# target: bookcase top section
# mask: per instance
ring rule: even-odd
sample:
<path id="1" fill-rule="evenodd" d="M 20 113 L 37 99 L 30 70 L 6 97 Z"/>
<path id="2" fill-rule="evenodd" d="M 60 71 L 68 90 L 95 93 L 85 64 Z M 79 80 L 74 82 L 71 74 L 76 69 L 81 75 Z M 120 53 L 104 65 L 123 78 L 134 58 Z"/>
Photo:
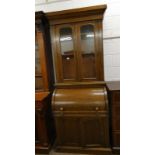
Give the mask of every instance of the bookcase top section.
<path id="1" fill-rule="evenodd" d="M 54 12 L 50 12 L 46 13 L 47 18 L 50 20 L 66 19 L 71 18 L 73 18 L 71 19 L 81 17 L 94 16 L 98 16 L 99 19 L 99 16 L 101 20 L 103 17 L 103 15 L 107 7 L 106 3 L 105 5 L 100 5 L 88 7 L 80 8 L 73 9 L 60 11 Z"/>

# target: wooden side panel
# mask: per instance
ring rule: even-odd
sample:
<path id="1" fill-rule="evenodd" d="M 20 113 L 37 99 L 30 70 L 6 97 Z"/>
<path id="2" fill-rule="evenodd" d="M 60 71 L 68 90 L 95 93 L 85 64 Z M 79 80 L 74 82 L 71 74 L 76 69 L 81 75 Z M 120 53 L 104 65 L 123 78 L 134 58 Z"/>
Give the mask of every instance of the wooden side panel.
<path id="1" fill-rule="evenodd" d="M 115 131 L 112 133 L 113 137 L 113 146 L 116 147 L 120 147 L 120 132 L 119 131 Z"/>

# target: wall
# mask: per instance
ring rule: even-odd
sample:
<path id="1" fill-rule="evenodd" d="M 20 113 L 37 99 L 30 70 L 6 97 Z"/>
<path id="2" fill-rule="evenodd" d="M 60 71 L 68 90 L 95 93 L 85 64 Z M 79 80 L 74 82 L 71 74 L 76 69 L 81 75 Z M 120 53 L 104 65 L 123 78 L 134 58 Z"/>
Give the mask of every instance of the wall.
<path id="1" fill-rule="evenodd" d="M 96 5 L 107 4 L 107 8 L 104 19 L 103 23 L 104 23 L 103 29 L 104 29 L 103 39 L 104 47 L 104 64 L 105 80 L 108 81 L 115 80 L 119 80 L 120 78 L 120 30 L 120 25 L 119 19 L 120 21 L 120 16 L 119 9 L 120 11 L 119 4 L 119 0 L 35 0 L 35 10 L 38 11 L 50 12 L 64 10 L 84 7 Z"/>

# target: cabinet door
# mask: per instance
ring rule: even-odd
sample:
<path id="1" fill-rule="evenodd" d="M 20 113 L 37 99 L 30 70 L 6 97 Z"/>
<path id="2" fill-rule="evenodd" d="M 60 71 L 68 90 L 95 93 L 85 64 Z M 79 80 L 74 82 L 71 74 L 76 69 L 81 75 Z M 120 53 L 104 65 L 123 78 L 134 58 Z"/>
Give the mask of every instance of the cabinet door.
<path id="1" fill-rule="evenodd" d="M 57 49 L 55 54 L 56 54 L 57 61 L 56 63 L 58 72 L 57 73 L 57 78 L 59 82 L 72 81 L 76 81 L 77 77 L 77 72 L 76 56 L 76 52 L 74 46 L 75 39 L 74 34 L 74 26 L 72 25 L 61 25 L 56 27 L 56 35 Z"/>
<path id="2" fill-rule="evenodd" d="M 78 59 L 79 65 L 78 63 L 80 79 L 81 81 L 92 80 L 99 80 L 99 70 L 100 62 L 98 45 L 99 38 L 98 31 L 98 23 L 96 22 L 84 22 L 77 24 L 78 46 L 77 44 L 78 51 Z"/>
<path id="3" fill-rule="evenodd" d="M 35 89 L 36 91 L 40 90 L 38 91 L 48 90 L 49 87 L 48 82 L 47 64 L 47 63 L 45 47 L 45 42 L 43 36 L 44 36 L 43 32 L 38 31 L 36 32 L 35 45 Z"/>
<path id="4" fill-rule="evenodd" d="M 36 35 L 35 42 L 35 90 L 43 90 L 44 86 L 43 81 L 43 77 L 42 72 L 41 69 L 42 71 L 41 66 L 41 62 L 39 50 L 39 46 L 37 37 Z"/>
<path id="5" fill-rule="evenodd" d="M 80 140 L 81 142 L 80 137 L 81 137 L 80 134 L 80 119 L 76 117 L 66 116 L 60 116 L 58 117 L 57 117 L 55 122 L 56 122 L 57 137 L 57 141 L 58 145 L 67 146 L 80 146 Z"/>
<path id="6" fill-rule="evenodd" d="M 82 118 L 81 121 L 81 128 L 82 138 L 81 136 L 82 140 L 82 145 L 86 147 L 102 147 L 100 146 L 108 147 L 109 145 L 109 134 L 108 123 L 108 119 L 107 117 L 95 116 L 92 117 L 88 116 L 89 117 Z"/>

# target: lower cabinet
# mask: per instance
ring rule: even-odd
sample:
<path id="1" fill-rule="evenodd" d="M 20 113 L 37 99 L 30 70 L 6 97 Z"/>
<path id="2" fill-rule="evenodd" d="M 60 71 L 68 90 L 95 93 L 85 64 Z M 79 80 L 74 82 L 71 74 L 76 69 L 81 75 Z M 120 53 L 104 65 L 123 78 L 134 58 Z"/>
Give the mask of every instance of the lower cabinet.
<path id="1" fill-rule="evenodd" d="M 88 113 L 85 117 L 85 118 L 78 116 L 70 116 L 56 117 L 56 128 L 58 129 L 57 132 L 57 145 L 70 146 L 89 147 L 87 148 L 96 147 L 109 147 L 109 132 L 107 124 L 108 124 L 108 117 L 103 116 L 99 116 L 93 115 L 95 116 L 89 116 Z"/>
<path id="2" fill-rule="evenodd" d="M 108 121 L 108 117 L 106 116 L 101 116 L 102 114 L 98 115 L 97 117 L 95 113 L 94 115 L 82 114 L 85 116 L 79 116 L 81 115 L 79 112 L 78 116 L 75 114 L 65 116 L 65 114 L 62 116 L 56 116 L 60 114 L 55 115 L 55 119 L 57 132 L 57 138 L 56 149 L 57 151 L 70 152 L 88 153 L 92 154 L 107 155 L 111 155 L 111 151 L 109 141 L 109 134 Z"/>
<path id="3" fill-rule="evenodd" d="M 95 115 L 91 117 L 87 116 L 81 120 L 81 132 L 82 146 L 87 147 L 93 147 L 91 146 L 98 147 L 104 147 L 102 146 L 106 147 L 104 148 L 109 147 L 109 136 L 106 135 L 109 135 L 108 128 L 107 129 L 108 125 L 107 127 L 108 121 L 108 117 L 98 116 Z"/>
<path id="4" fill-rule="evenodd" d="M 62 152 L 79 153 L 83 153 L 99 155 L 111 155 L 111 150 L 109 138 L 109 122 L 108 103 L 106 97 L 106 89 L 100 88 L 77 88 L 75 89 L 56 89 L 53 95 L 52 104 L 55 122 L 56 128 L 57 139 L 56 140 L 56 151 Z"/>
<path id="5" fill-rule="evenodd" d="M 55 129 L 51 114 L 51 94 L 47 92 L 40 92 L 35 94 L 35 152 L 38 153 L 49 153 L 50 150 L 55 138 Z"/>

